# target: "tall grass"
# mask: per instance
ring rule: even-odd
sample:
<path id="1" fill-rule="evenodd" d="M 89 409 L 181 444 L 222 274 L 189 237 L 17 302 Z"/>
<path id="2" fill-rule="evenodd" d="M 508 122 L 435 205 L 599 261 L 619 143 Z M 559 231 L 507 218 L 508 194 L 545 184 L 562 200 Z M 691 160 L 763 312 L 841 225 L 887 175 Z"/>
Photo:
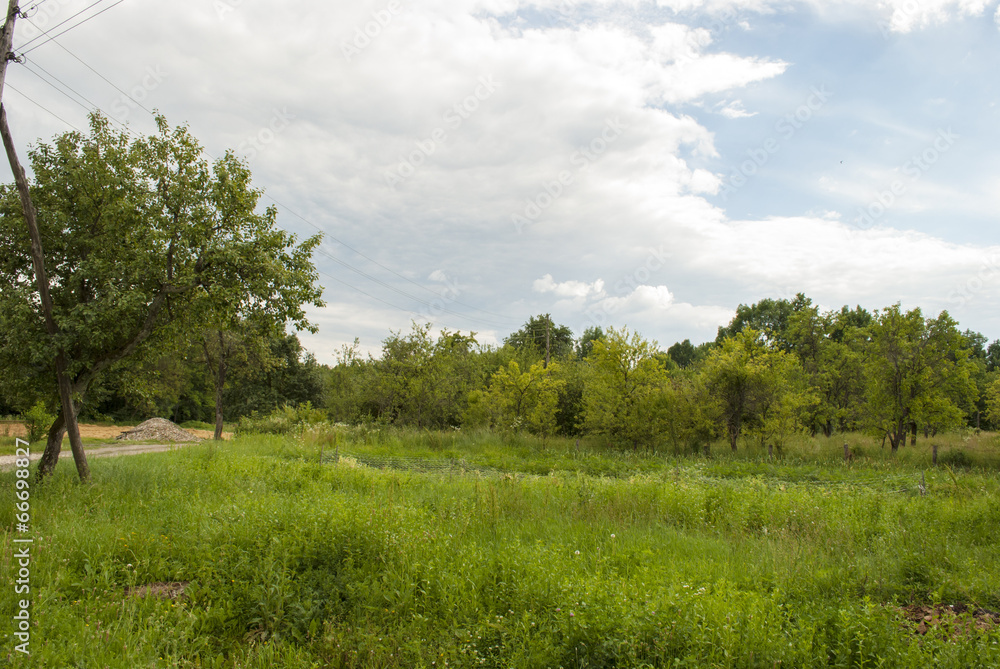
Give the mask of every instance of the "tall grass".
<path id="1" fill-rule="evenodd" d="M 718 452 L 711 460 L 610 452 L 593 443 L 496 439 L 489 435 L 352 432 L 303 434 L 298 438 L 259 436 L 167 453 L 93 461 L 93 485 L 79 486 L 68 467 L 32 494 L 35 560 L 32 566 L 32 657 L 3 650 L 13 666 L 64 667 L 675 667 L 994 667 L 1000 665 L 999 631 L 959 632 L 941 624 L 919 638 L 897 608 L 912 601 L 1000 609 L 1000 560 L 995 532 L 1000 523 L 1000 479 L 986 469 L 941 469 L 924 472 L 925 496 L 916 489 L 919 460 L 864 455 L 847 464 L 835 459 L 836 445 L 816 441 L 820 452 L 787 450 L 783 461 Z M 496 462 L 497 474 L 371 470 L 343 456 L 338 464 L 319 464 L 318 446 L 340 453 L 359 451 Z M 176 601 L 125 595 L 130 586 L 187 580 L 186 597 Z M 0 504 L 3 543 L 0 569 L 12 574 L 13 507 Z M 10 587 L 0 597 L 0 618 L 11 621 L 16 599 Z M 0 485 L 12 487 L 13 475 L 2 474 Z M 985 443 L 981 458 L 994 457 Z"/>

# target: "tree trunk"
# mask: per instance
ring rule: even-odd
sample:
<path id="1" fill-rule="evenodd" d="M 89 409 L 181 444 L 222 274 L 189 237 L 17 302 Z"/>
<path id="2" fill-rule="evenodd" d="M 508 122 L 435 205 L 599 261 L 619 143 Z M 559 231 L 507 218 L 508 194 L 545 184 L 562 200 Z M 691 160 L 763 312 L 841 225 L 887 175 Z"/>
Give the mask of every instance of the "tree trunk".
<path id="1" fill-rule="evenodd" d="M 58 461 L 61 450 L 61 444 L 66 432 L 66 427 L 64 418 L 61 408 L 55 420 L 49 430 L 45 449 L 42 458 L 40 459 L 36 475 L 39 482 L 43 480 L 45 476 L 51 475 Z"/>
<path id="2" fill-rule="evenodd" d="M 226 375 L 226 365 L 224 357 L 220 349 L 217 374 L 216 378 L 215 407 L 215 423 L 214 440 L 222 440 L 224 414 L 223 395 L 224 386 Z"/>
<path id="3" fill-rule="evenodd" d="M 49 288 L 49 283 L 44 264 L 44 254 L 36 218 L 36 211 L 30 196 L 30 188 L 25 172 L 18 159 L 8 125 L 5 108 L 0 103 L 0 132 L 20 198 L 29 234 L 31 255 L 42 312 L 49 337 L 56 341 L 59 331 L 53 315 L 53 306 Z M 73 455 L 81 481 L 88 482 L 90 474 L 76 419 L 77 411 L 72 399 L 71 384 L 66 371 L 67 365 L 64 353 L 61 348 L 56 350 L 55 361 L 56 375 L 64 421 L 68 428 Z M 13 15 L 9 12 L 4 28 L 3 42 L 9 46 L 10 33 L 13 29 L 13 19 L 17 14 L 17 4 L 12 0 Z M 53 468 L 58 461 L 58 453 L 50 461 Z M 3 66 L 5 73 L 6 59 Z"/>
<path id="4" fill-rule="evenodd" d="M 912 446 L 916 445 L 918 428 L 917 423 L 914 421 L 910 423 L 910 430 L 911 436 L 910 445 Z"/>

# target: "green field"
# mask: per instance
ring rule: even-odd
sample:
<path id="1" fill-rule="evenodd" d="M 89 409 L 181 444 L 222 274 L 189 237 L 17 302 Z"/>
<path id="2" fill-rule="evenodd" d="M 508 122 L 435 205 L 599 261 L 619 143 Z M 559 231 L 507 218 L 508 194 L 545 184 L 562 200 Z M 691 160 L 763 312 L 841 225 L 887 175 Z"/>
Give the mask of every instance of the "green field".
<path id="1" fill-rule="evenodd" d="M 1000 477 L 995 466 L 999 447 L 994 436 L 940 438 L 942 466 L 931 467 L 928 441 L 902 449 L 895 460 L 875 443 L 852 436 L 853 461 L 843 462 L 842 440 L 802 440 L 774 462 L 762 454 L 717 448 L 712 458 L 616 452 L 567 440 L 501 439 L 488 434 L 383 432 L 357 429 L 293 437 L 257 436 L 166 453 L 92 460 L 93 484 L 80 486 L 70 463 L 62 463 L 53 481 L 31 488 L 31 533 L 16 534 L 12 471 L 0 474 L 7 501 L 0 505 L 3 544 L 0 568 L 11 577 L 0 599 L 4 658 L 14 667 L 901 667 L 1000 667 L 1000 596 Z M 32 537 L 30 658 L 13 651 L 15 538 Z M 178 583 L 187 583 L 179 598 L 136 595 L 136 586 Z"/>

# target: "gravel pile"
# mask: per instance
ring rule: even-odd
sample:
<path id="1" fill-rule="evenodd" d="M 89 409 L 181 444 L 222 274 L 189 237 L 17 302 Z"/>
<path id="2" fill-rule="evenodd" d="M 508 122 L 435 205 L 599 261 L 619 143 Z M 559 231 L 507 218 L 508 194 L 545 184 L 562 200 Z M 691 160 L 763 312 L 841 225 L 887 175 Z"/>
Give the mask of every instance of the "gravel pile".
<path id="1" fill-rule="evenodd" d="M 200 438 L 182 429 L 170 421 L 162 418 L 154 418 L 146 421 L 132 429 L 121 433 L 116 439 L 121 440 L 151 442 L 200 442 Z"/>

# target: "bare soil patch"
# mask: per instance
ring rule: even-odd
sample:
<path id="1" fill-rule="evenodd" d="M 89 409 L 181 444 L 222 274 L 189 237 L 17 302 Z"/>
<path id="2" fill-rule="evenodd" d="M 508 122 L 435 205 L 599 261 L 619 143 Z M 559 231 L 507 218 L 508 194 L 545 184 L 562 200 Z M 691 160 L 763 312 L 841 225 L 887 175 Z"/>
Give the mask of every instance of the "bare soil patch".
<path id="1" fill-rule="evenodd" d="M 165 599 L 177 599 L 184 596 L 185 591 L 190 582 L 160 582 L 126 589 L 126 596 L 139 597 L 153 596 Z"/>
<path id="2" fill-rule="evenodd" d="M 972 633 L 989 631 L 1000 625 L 1000 613 L 981 608 L 973 608 L 961 603 L 952 605 L 939 604 L 933 605 L 926 605 L 915 604 L 902 607 L 901 612 L 910 625 L 915 634 L 924 635 L 933 629 L 941 629 L 953 637 Z"/>

